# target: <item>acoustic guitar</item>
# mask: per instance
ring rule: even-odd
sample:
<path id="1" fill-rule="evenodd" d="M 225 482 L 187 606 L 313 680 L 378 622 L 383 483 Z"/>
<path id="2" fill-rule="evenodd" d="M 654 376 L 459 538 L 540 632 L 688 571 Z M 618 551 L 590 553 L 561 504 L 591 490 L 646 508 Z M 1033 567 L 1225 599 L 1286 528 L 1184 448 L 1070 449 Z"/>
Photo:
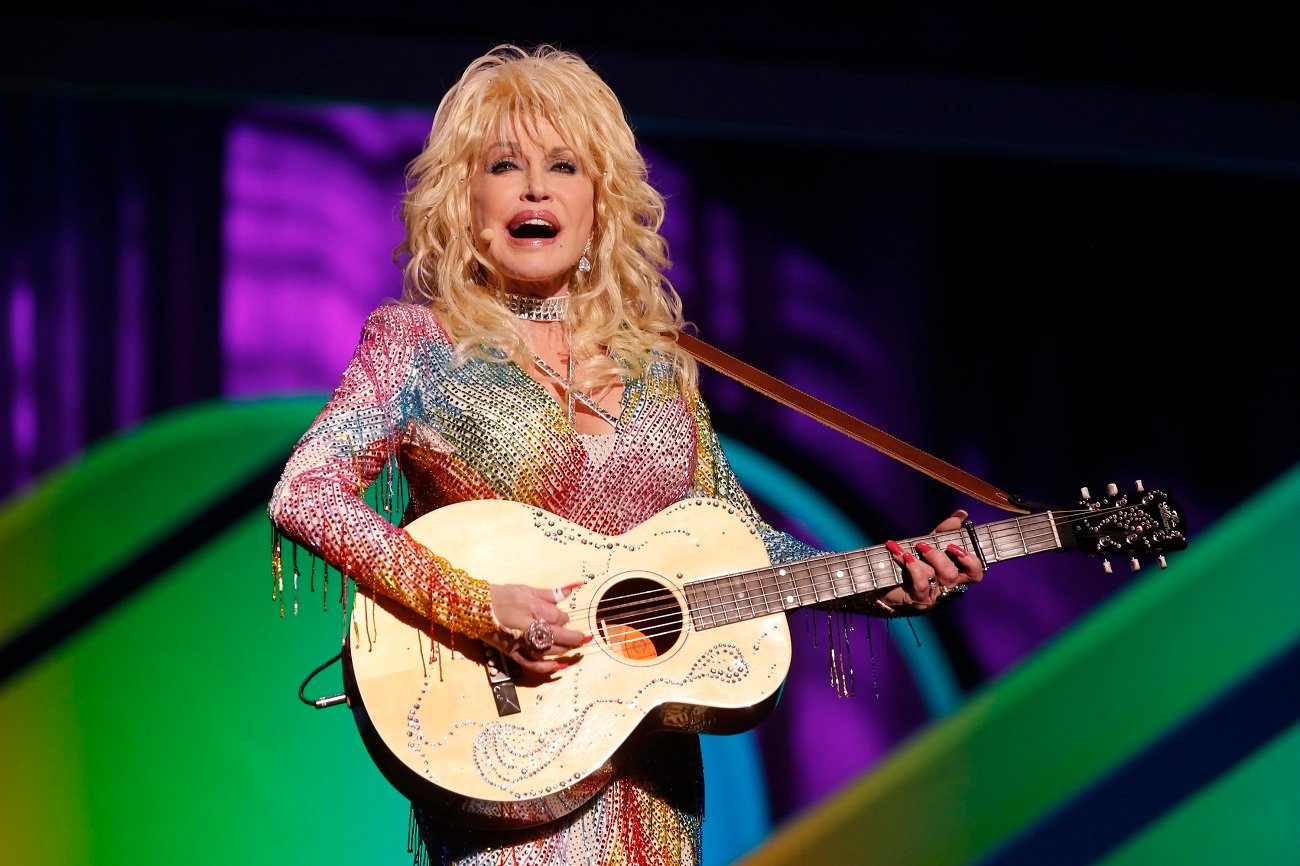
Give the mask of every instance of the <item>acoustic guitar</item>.
<path id="1" fill-rule="evenodd" d="M 741 732 L 761 721 L 778 701 L 792 658 L 786 612 L 859 594 L 883 591 L 904 582 L 904 573 L 882 545 L 818 556 L 792 564 L 772 565 L 754 524 L 721 500 L 695 497 L 671 506 L 623 535 L 602 536 L 537 507 L 501 500 L 467 501 L 429 512 L 406 527 L 413 537 L 469 573 L 491 581 L 556 587 L 581 583 L 562 603 L 572 627 L 595 637 L 565 659 L 573 664 L 549 676 L 527 675 L 486 644 L 423 623 L 402 606 L 359 587 L 343 655 L 345 692 L 369 754 L 390 783 L 409 798 L 470 826 L 521 829 L 563 816 L 590 799 L 615 773 L 621 746 L 641 732 L 661 729 L 718 734 Z M 908 540 L 975 550 L 990 564 L 1047 551 L 1074 550 L 1105 557 L 1156 555 L 1186 547 L 1186 519 L 1179 504 L 1164 490 L 1144 491 L 1082 499 L 1078 507 L 1034 513 Z"/>

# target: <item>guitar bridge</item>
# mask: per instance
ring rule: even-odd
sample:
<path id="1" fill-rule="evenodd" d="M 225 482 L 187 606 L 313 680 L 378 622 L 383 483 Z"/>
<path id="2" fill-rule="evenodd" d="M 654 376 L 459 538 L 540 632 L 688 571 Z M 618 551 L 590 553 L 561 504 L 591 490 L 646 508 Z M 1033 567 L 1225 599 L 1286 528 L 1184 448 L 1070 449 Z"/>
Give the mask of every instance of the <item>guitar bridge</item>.
<path id="1" fill-rule="evenodd" d="M 497 648 L 484 644 L 485 667 L 499 717 L 515 714 L 521 711 L 515 685 L 507 667 L 507 661 Z"/>

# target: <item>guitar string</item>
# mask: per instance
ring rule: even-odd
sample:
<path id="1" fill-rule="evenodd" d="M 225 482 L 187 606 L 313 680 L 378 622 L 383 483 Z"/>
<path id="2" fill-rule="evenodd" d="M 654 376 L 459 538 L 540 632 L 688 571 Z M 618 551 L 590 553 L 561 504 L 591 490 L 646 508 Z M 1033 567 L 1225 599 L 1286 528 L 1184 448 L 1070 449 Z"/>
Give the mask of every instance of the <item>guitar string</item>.
<path id="1" fill-rule="evenodd" d="M 1052 514 L 1068 518 L 1078 515 L 1105 516 L 1107 511 L 1120 511 L 1133 506 L 1115 506 L 1095 509 L 1077 509 L 1030 515 L 976 527 L 976 535 L 987 539 L 996 557 L 994 561 L 1058 549 Z M 830 572 L 827 561 L 843 561 L 850 572 L 855 566 L 851 563 L 888 562 L 891 568 L 890 580 L 882 582 L 879 576 L 871 578 L 873 587 L 831 596 L 835 598 L 887 589 L 903 583 L 902 570 L 886 553 L 880 556 L 880 547 L 842 554 L 832 554 L 784 566 L 773 566 L 748 573 L 756 576 L 765 571 L 776 572 L 782 569 L 802 573 L 788 586 L 798 594 L 799 589 L 810 590 L 815 601 L 818 586 L 825 590 Z M 665 636 L 681 632 L 681 609 L 672 596 L 666 598 L 667 603 L 649 607 L 635 599 L 639 596 L 648 597 L 665 594 L 666 589 L 658 588 L 624 596 L 619 602 L 604 606 L 608 622 L 616 613 L 631 610 L 640 614 L 635 621 L 640 636 L 609 641 L 608 645 L 614 647 L 634 641 Z M 759 593 L 743 599 L 719 598 L 698 606 L 687 605 L 693 612 L 706 615 L 749 607 L 754 616 L 770 615 L 785 610 L 786 606 L 782 601 L 789 593 L 781 588 L 764 585 Z M 966 540 L 965 532 L 949 531 L 919 537 L 911 541 L 929 540 L 937 544 L 953 543 Z M 735 575 L 722 575 L 688 581 L 682 589 L 710 582 L 722 583 L 734 579 Z M 819 575 L 811 574 L 810 561 L 821 567 Z M 1112 536 L 1124 536 L 1125 531 L 1110 531 L 1102 534 Z M 1037 550 L 1031 549 L 1044 544 L 1045 539 L 1051 542 Z M 765 611 L 757 613 L 760 602 Z M 801 598 L 796 607 L 805 606 Z M 620 622 L 616 624 L 632 627 L 628 623 Z"/>
<path id="2" fill-rule="evenodd" d="M 692 621 L 703 622 L 720 614 L 723 621 L 710 623 L 710 627 L 727 624 L 782 612 L 788 608 L 786 601 L 788 593 L 775 586 L 743 599 L 732 598 L 712 600 L 702 605 L 689 605 Z M 619 623 L 637 628 L 638 636 L 606 640 L 607 646 L 614 648 L 643 639 L 654 639 L 681 633 L 684 629 L 681 608 L 674 603 L 655 607 L 643 607 L 638 617 L 631 623 Z M 795 587 L 796 607 L 807 606 L 799 590 L 817 599 L 817 587 L 825 588 L 827 584 L 814 578 L 801 578 Z M 896 567 L 887 580 L 877 577 L 874 588 L 832 597 L 884 590 L 903 583 L 901 571 Z M 741 613 L 741 617 L 734 617 L 734 613 Z M 1043 550 L 1054 550 L 1054 545 Z M 697 628 L 699 632 L 709 628 Z"/>
<path id="3" fill-rule="evenodd" d="M 839 597 L 886 589 L 900 584 L 900 569 L 885 550 L 874 548 L 870 550 L 828 555 L 783 566 L 770 566 L 750 572 L 706 577 L 688 581 L 682 585 L 688 589 L 712 582 L 736 584 L 739 575 L 753 576 L 757 580 L 741 580 L 743 586 L 766 590 L 765 580 L 784 570 L 791 572 L 792 580 L 787 585 L 792 588 L 824 588 L 835 581 L 830 578 L 833 572 L 860 570 L 862 565 L 888 565 L 892 571 L 887 581 L 874 569 L 878 577 L 868 578 L 874 584 L 869 587 L 854 586 L 853 592 L 838 593 Z M 664 593 L 665 589 L 655 589 L 622 597 L 623 601 L 608 605 L 606 610 L 616 612 L 641 609 L 656 612 L 656 608 L 645 608 L 639 597 L 649 597 Z M 1055 548 L 1055 535 L 1048 530 L 1040 530 L 1033 534 L 1017 531 L 1010 533 L 1016 540 L 1014 546 L 1018 549 L 1037 546 L 1045 539 L 1053 540 L 1045 549 Z M 965 541 L 965 535 L 956 531 L 913 539 L 940 544 Z M 698 609 L 709 611 L 723 605 L 736 603 L 733 596 L 714 600 Z M 786 595 L 784 588 L 777 587 L 775 592 L 764 592 L 759 598 L 774 598 Z M 846 574 L 847 581 L 864 582 L 861 578 Z M 1007 545 L 998 545 L 1005 552 Z M 842 566 L 833 568 L 832 563 Z"/>
<path id="4" fill-rule="evenodd" d="M 833 585 L 832 572 L 827 563 L 818 563 L 819 567 L 797 575 L 783 587 L 763 583 L 763 571 L 774 573 L 781 569 L 775 567 L 751 573 L 757 580 L 745 581 L 745 586 L 759 588 L 743 597 L 734 595 L 705 600 L 704 604 L 690 605 L 695 620 L 704 620 L 718 612 L 740 612 L 746 607 L 754 617 L 778 612 L 787 608 L 786 599 L 792 589 L 799 602 L 794 606 L 804 606 L 802 595 L 809 594 L 816 600 L 825 600 L 825 591 Z M 633 594 L 618 603 L 606 606 L 606 611 L 632 611 L 640 614 L 632 621 L 645 636 L 661 636 L 680 629 L 680 607 L 671 597 L 665 598 L 665 603 L 648 606 Z M 855 586 L 852 592 L 833 593 L 831 597 L 836 598 L 890 588 L 903 583 L 902 570 L 885 555 L 844 556 L 849 571 L 855 567 L 850 561 L 890 565 L 890 573 L 885 577 L 877 569 L 870 588 Z M 1046 529 L 1033 534 L 1014 532 L 1016 552 L 1042 545 L 1044 540 L 1051 540 L 1041 551 L 1056 549 L 1055 535 Z M 688 588 L 710 582 L 728 583 L 730 576 L 702 578 L 687 584 Z M 648 598 L 666 593 L 663 589 L 639 594 Z M 672 625 L 665 631 L 650 633 L 650 628 Z M 1003 559 L 1007 558 L 1004 544 Z M 942 533 L 937 538 L 943 540 Z"/>
<path id="5" fill-rule="evenodd" d="M 790 588 L 798 594 L 802 590 L 810 590 L 814 598 L 818 597 L 817 588 L 827 589 L 827 577 L 831 572 L 825 563 L 819 563 L 821 567 L 810 571 L 809 575 L 804 575 L 788 584 L 788 588 L 761 586 L 763 593 L 751 593 L 748 598 L 731 597 L 727 598 L 709 599 L 705 605 L 692 606 L 692 610 L 708 614 L 721 610 L 739 610 L 749 606 L 754 615 L 765 615 L 784 610 L 787 605 L 784 601 L 776 601 L 775 606 L 771 599 L 784 599 Z M 640 611 L 641 617 L 634 620 L 643 633 L 666 622 L 672 624 L 672 628 L 667 631 L 655 633 L 655 637 L 680 629 L 679 605 L 669 597 L 667 605 L 648 607 L 643 603 L 636 603 L 636 594 L 626 597 L 634 600 L 629 602 L 622 602 L 607 607 L 607 609 L 634 610 Z M 860 562 L 869 562 L 873 559 L 883 562 L 888 562 L 892 572 L 887 579 L 878 575 L 871 581 L 872 585 L 870 589 L 856 589 L 851 593 L 840 593 L 837 597 L 841 597 L 888 588 L 902 583 L 901 570 L 883 555 L 863 557 L 858 556 L 844 559 L 856 559 Z M 1019 532 L 1012 533 L 1015 539 L 1014 547 L 1018 551 L 1027 546 L 1035 546 L 1048 537 L 1053 542 L 1043 549 L 1050 550 L 1057 546 L 1052 533 L 1040 531 L 1037 535 L 1037 542 L 1030 534 Z M 727 576 L 699 580 L 689 582 L 695 585 L 712 581 L 723 583 L 728 580 Z M 654 614 L 666 614 L 660 623 L 653 619 Z M 655 589 L 641 594 L 648 597 L 655 593 Z M 764 608 L 762 612 L 757 611 L 761 603 Z M 663 594 L 666 590 L 659 589 L 657 594 Z M 778 571 L 775 567 L 766 571 Z M 943 539 L 943 532 L 937 538 Z M 760 572 L 753 572 L 756 576 Z"/>
<path id="6" fill-rule="evenodd" d="M 783 587 L 759 583 L 760 592 L 741 598 L 736 597 L 709 599 L 702 605 L 688 605 L 696 620 L 704 620 L 717 612 L 740 611 L 748 606 L 752 615 L 739 618 L 748 619 L 786 610 L 790 590 L 796 593 L 797 607 L 805 606 L 802 595 L 809 594 L 820 602 L 818 590 L 828 588 L 827 577 L 833 572 L 825 563 L 819 563 L 820 569 L 805 568 L 805 573 Z M 667 590 L 660 589 L 631 594 L 613 605 L 608 605 L 606 610 L 637 611 L 636 619 L 616 624 L 637 628 L 638 636 L 607 642 L 613 647 L 627 642 L 670 635 L 681 631 L 681 608 L 670 595 L 661 605 L 650 606 L 636 601 L 637 597 L 666 596 Z M 902 584 L 902 571 L 885 552 L 865 555 L 846 554 L 841 559 L 880 564 L 888 563 L 892 570 L 887 577 L 877 575 L 871 579 L 871 589 L 855 588 L 853 593 L 839 593 L 831 597 L 842 597 L 889 588 Z M 731 575 L 688 581 L 688 586 L 709 583 L 727 583 Z M 1053 543 L 1043 549 L 1054 549 L 1054 533 L 1039 531 L 1039 539 L 1052 538 Z M 778 572 L 782 567 L 772 567 L 750 574 L 757 576 L 764 572 Z M 1028 533 L 1014 532 L 1016 540 L 1029 540 Z M 950 533 L 940 533 L 930 539 L 942 541 Z M 962 538 L 961 533 L 952 533 L 953 538 Z M 723 624 L 733 621 L 726 615 Z M 786 568 L 798 568 L 798 562 Z M 1017 541 L 1016 548 L 1024 546 Z M 838 559 L 834 553 L 829 559 Z"/>
<path id="7" fill-rule="evenodd" d="M 998 559 L 994 561 L 1057 549 L 1055 524 L 1045 513 L 974 527 L 977 537 L 983 536 Z M 893 568 L 892 581 L 885 583 L 877 581 L 871 588 L 857 589 L 848 595 L 870 592 L 899 585 L 901 569 L 892 559 L 882 545 L 862 550 L 843 553 L 832 553 L 781 566 L 770 566 L 750 572 L 710 576 L 686 581 L 683 588 L 714 582 L 732 581 L 741 574 L 759 575 L 763 572 L 790 571 L 794 573 L 812 571 L 811 563 L 820 567 L 823 579 L 802 577 L 792 588 L 826 586 L 824 576 L 830 572 L 827 562 L 842 561 L 851 569 L 862 563 L 887 563 Z M 638 599 L 666 593 L 665 589 L 661 587 L 623 596 L 624 600 L 606 605 L 606 612 L 646 609 Z M 911 542 L 927 541 L 936 544 L 966 542 L 968 537 L 965 531 L 951 530 L 915 538 Z M 735 603 L 730 598 L 706 605 L 700 609 L 711 610 L 724 603 Z M 1105 509 L 1087 510 L 1079 509 L 1074 514 L 1102 515 Z M 765 593 L 764 597 L 781 597 L 785 592 Z M 1123 536 L 1126 532 L 1116 531 L 1108 535 Z M 1072 512 L 1056 511 L 1052 514 L 1067 515 Z M 1043 545 L 1041 550 L 1028 549 Z"/>

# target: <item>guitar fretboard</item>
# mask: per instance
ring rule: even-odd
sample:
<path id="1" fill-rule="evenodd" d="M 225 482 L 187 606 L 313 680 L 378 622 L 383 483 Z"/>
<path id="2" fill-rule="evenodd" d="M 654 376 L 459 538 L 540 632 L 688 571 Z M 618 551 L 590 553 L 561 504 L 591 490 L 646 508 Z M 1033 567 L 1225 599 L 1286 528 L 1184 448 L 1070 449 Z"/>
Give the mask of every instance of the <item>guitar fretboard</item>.
<path id="1" fill-rule="evenodd" d="M 693 626 L 701 630 L 866 593 L 885 590 L 904 583 L 904 572 L 883 544 L 847 552 L 826 554 L 798 562 L 688 581 L 684 586 Z M 994 522 L 966 530 L 954 530 L 911 539 L 904 546 L 911 548 L 923 541 L 942 549 L 953 543 L 969 551 L 973 535 L 986 564 L 1063 548 L 1051 511 Z"/>

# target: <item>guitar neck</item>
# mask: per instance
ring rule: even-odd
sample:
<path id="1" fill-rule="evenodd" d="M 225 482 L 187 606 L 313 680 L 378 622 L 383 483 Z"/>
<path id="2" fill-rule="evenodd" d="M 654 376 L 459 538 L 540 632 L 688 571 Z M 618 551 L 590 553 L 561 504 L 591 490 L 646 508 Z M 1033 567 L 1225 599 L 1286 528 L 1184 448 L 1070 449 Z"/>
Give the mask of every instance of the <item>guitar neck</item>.
<path id="1" fill-rule="evenodd" d="M 898 586 L 904 582 L 905 572 L 895 562 L 884 544 L 846 552 L 827 554 L 788 564 L 691 580 L 684 587 L 693 625 L 701 630 Z M 975 543 L 987 564 L 1047 551 L 1061 550 L 1068 546 L 1051 511 L 1047 511 L 984 524 L 980 526 L 917 537 L 904 543 L 909 548 L 922 541 L 943 549 L 952 543 L 969 550 Z"/>

